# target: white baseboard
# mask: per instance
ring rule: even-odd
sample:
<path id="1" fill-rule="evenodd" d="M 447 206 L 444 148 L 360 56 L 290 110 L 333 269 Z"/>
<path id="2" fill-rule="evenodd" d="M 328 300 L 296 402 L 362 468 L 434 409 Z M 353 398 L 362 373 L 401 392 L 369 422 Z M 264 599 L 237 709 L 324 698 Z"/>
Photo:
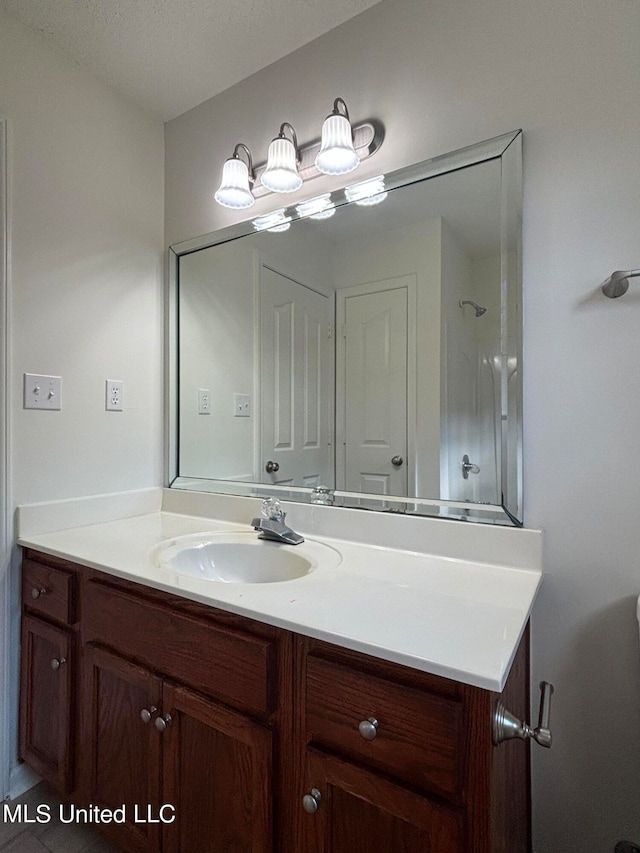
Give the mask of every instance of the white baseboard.
<path id="1" fill-rule="evenodd" d="M 13 800 L 21 795 L 33 787 L 41 781 L 41 777 L 27 765 L 25 763 L 21 763 L 12 768 L 10 776 L 9 799 Z"/>

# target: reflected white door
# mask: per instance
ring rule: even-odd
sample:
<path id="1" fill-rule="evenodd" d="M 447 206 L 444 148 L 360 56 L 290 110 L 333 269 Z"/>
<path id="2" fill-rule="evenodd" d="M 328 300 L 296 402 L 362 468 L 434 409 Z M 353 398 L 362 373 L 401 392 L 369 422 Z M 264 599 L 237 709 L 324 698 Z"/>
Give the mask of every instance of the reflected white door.
<path id="1" fill-rule="evenodd" d="M 383 283 L 376 283 L 374 291 L 366 292 L 366 285 L 340 292 L 344 356 L 340 360 L 340 375 L 344 423 L 343 487 L 348 491 L 360 491 L 374 494 L 407 495 L 407 399 L 408 290 L 406 286 L 398 286 L 401 279 L 391 279 L 385 289 Z"/>
<path id="2" fill-rule="evenodd" d="M 333 484 L 332 422 L 334 409 L 333 352 L 333 300 L 262 264 L 261 271 L 261 450 L 261 481 L 275 484 L 310 487 Z"/>

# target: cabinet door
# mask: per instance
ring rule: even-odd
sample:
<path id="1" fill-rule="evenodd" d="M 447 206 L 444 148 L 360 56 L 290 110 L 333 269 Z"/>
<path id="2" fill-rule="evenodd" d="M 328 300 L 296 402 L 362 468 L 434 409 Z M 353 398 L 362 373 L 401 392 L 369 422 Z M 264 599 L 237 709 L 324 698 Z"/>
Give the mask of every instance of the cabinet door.
<path id="1" fill-rule="evenodd" d="M 432 853 L 462 853 L 463 849 L 460 845 L 460 819 L 456 811 L 442 807 L 363 768 L 333 756 L 309 748 L 307 755 L 305 775 L 306 787 L 300 794 L 299 853 Z M 317 810 L 310 814 L 303 807 L 302 796 L 313 791 L 317 798 Z M 313 807 L 313 800 L 306 804 Z"/>
<path id="2" fill-rule="evenodd" d="M 67 631 L 50 625 L 34 617 L 24 615 L 22 623 L 20 743 L 20 757 L 63 793 L 71 791 L 72 779 L 71 729 L 73 721 L 72 675 L 74 663 L 72 653 L 73 638 Z"/>
<path id="3" fill-rule="evenodd" d="M 163 714 L 169 714 L 172 720 L 163 734 L 163 752 L 164 802 L 175 807 L 176 821 L 163 827 L 165 853 L 209 853 L 227 851 L 235 853 L 269 853 L 273 850 L 272 837 L 272 733 L 243 715 L 204 698 L 190 690 L 165 683 L 162 704 Z"/>
<path id="4" fill-rule="evenodd" d="M 92 804 L 111 809 L 125 809 L 126 824 L 105 823 L 105 829 L 126 851 L 147 851 L 155 853 L 160 849 L 160 825 L 145 822 L 149 813 L 156 815 L 160 804 L 161 760 L 160 752 L 162 738 L 152 722 L 161 700 L 161 681 L 147 670 L 89 643 L 85 650 L 85 743 L 90 752 L 88 762 L 87 798 Z M 146 722 L 141 715 L 146 708 L 151 718 Z"/>

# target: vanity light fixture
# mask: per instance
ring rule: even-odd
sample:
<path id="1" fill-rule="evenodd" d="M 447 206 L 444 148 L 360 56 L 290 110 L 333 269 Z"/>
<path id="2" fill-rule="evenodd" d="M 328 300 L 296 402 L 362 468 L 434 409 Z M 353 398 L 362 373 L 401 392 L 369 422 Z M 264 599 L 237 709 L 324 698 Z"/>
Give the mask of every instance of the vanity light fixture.
<path id="1" fill-rule="evenodd" d="M 235 147 L 232 157 L 225 161 L 223 168 L 221 184 L 214 196 L 215 200 L 224 207 L 235 209 L 241 209 L 250 207 L 256 202 L 251 190 L 255 178 L 250 150 L 244 143 L 238 143 Z M 239 156 L 240 149 L 244 151 L 247 157 L 247 164 Z"/>
<path id="2" fill-rule="evenodd" d="M 333 112 L 325 119 L 322 128 L 321 148 L 315 159 L 316 168 L 321 172 L 328 175 L 341 175 L 354 170 L 360 164 L 360 158 L 354 147 L 353 133 L 346 103 L 342 98 L 335 98 Z"/>
<path id="3" fill-rule="evenodd" d="M 317 220 L 321 220 L 329 218 L 334 215 L 336 209 L 334 204 L 331 200 L 331 195 L 327 193 L 296 205 L 296 210 L 300 218 L 307 218 Z"/>
<path id="4" fill-rule="evenodd" d="M 290 228 L 291 221 L 290 217 L 285 216 L 285 209 L 282 208 L 261 216 L 255 218 L 252 223 L 254 227 L 255 231 L 267 231 L 277 233 L 285 231 Z"/>
<path id="5" fill-rule="evenodd" d="M 345 188 L 345 196 L 348 202 L 354 202 L 358 205 L 365 206 L 372 206 L 380 203 L 386 199 L 388 194 L 385 188 L 384 175 L 380 175 L 363 181 Z"/>
<path id="6" fill-rule="evenodd" d="M 289 193 L 298 190 L 302 185 L 303 181 L 298 172 L 299 154 L 296 132 L 290 123 L 284 122 L 280 127 L 279 134 L 269 145 L 266 169 L 261 177 L 261 184 L 272 192 Z M 284 134 L 287 127 L 291 133 L 292 139 L 288 139 Z"/>
<path id="7" fill-rule="evenodd" d="M 321 138 L 299 146 L 293 125 L 287 122 L 281 124 L 278 135 L 269 145 L 267 162 L 254 167 L 248 147 L 241 143 L 236 146 L 232 157 L 224 163 L 222 182 L 214 197 L 223 206 L 237 209 L 250 207 L 256 199 L 273 192 L 280 193 L 291 193 L 301 188 L 304 182 L 321 175 L 341 175 L 351 171 L 378 150 L 384 138 L 384 127 L 379 121 L 372 119 L 355 125 L 351 124 L 346 103 L 342 98 L 335 98 L 333 113 L 324 121 Z M 248 163 L 243 162 L 239 155 L 241 151 L 245 151 Z"/>

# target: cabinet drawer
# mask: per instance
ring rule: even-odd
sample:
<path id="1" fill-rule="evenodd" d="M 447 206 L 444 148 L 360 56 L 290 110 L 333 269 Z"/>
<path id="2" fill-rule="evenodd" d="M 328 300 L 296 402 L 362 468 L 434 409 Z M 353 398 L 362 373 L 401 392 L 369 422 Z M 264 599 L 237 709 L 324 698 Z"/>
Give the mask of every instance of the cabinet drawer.
<path id="1" fill-rule="evenodd" d="M 51 567 L 27 558 L 23 561 L 22 574 L 22 599 L 24 604 L 29 610 L 72 625 L 76 620 L 76 577 L 73 572 Z"/>
<path id="2" fill-rule="evenodd" d="M 99 581 L 93 580 L 87 583 L 84 600 L 85 640 L 109 646 L 138 661 L 162 675 L 168 676 L 231 705 L 262 715 L 268 715 L 274 708 L 277 660 L 273 643 L 250 635 L 222 628 L 212 623 L 120 591 Z"/>
<path id="3" fill-rule="evenodd" d="M 307 739 L 354 759 L 421 790 L 428 790 L 455 800 L 460 792 L 463 769 L 459 746 L 462 734 L 462 707 L 461 702 L 422 691 L 311 655 L 307 659 L 306 692 L 306 717 Z M 359 732 L 359 724 L 370 719 L 378 721 L 374 739 L 368 740 Z"/>

